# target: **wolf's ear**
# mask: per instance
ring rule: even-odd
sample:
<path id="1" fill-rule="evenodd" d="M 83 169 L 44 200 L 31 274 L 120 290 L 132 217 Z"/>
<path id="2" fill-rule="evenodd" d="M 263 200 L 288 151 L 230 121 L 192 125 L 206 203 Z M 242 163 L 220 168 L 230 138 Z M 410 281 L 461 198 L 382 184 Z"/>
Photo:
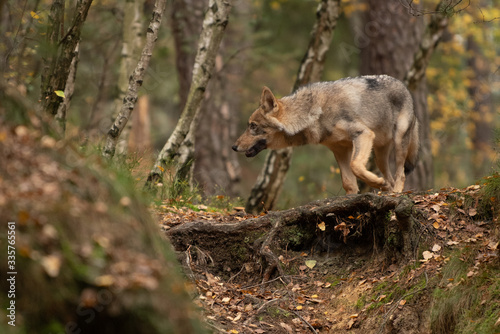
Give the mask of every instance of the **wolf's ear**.
<path id="1" fill-rule="evenodd" d="M 271 91 L 268 87 L 264 87 L 262 92 L 261 99 L 260 103 L 265 113 L 268 113 L 272 111 L 276 107 L 277 103 L 277 101 L 275 97 Z"/>

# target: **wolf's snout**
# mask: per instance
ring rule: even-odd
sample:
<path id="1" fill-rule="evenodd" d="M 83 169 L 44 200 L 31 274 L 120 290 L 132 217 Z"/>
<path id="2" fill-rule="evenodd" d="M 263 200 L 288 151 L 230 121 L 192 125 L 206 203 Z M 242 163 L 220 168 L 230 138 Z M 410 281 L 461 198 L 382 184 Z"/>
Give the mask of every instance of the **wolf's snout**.
<path id="1" fill-rule="evenodd" d="M 237 152 L 238 150 L 238 146 L 237 145 L 233 145 L 232 147 L 232 151 L 233 150 Z"/>

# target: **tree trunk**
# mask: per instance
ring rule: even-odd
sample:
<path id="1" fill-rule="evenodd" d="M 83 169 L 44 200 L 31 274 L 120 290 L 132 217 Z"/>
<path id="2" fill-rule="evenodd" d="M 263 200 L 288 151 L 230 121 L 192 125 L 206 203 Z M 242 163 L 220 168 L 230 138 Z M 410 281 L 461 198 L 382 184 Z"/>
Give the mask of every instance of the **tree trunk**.
<path id="1" fill-rule="evenodd" d="M 204 20 L 203 26 L 198 45 L 198 49 L 193 70 L 191 85 L 186 104 L 179 120 L 172 134 L 160 152 L 154 165 L 149 174 L 146 186 L 150 187 L 155 183 L 161 182 L 163 172 L 169 165 L 176 164 L 176 169 L 175 182 L 183 182 L 187 179 L 191 179 L 192 167 L 194 152 L 194 133 L 189 134 L 189 132 L 195 132 L 201 104 L 215 65 L 215 59 L 227 24 L 232 2 L 221 0 L 210 0 L 209 7 Z"/>
<path id="2" fill-rule="evenodd" d="M 196 54 L 196 43 L 202 27 L 203 13 L 208 4 L 208 0 L 174 0 L 172 3 L 171 18 L 170 24 L 175 46 L 175 57 L 177 74 L 179 82 L 179 105 L 181 111 L 185 106 L 191 83 L 193 66 Z"/>
<path id="3" fill-rule="evenodd" d="M 317 20 L 313 28 L 308 48 L 301 63 L 295 83 L 292 92 L 299 87 L 308 83 L 319 81 L 323 70 L 326 54 L 330 46 L 332 35 L 336 25 L 339 14 L 340 1 L 336 0 L 322 0 L 318 7 L 316 14 Z M 263 167 L 253 188 L 246 204 L 246 211 L 250 213 L 256 213 L 265 209 L 270 210 L 275 204 L 282 187 L 287 172 L 290 164 L 292 153 L 292 147 L 279 150 L 271 150 L 268 154 Z"/>
<path id="4" fill-rule="evenodd" d="M 44 68 L 42 73 L 41 88 L 41 107 L 44 112 L 52 117 L 56 115 L 63 99 L 54 92 L 58 91 L 64 92 L 68 80 L 72 62 L 76 54 L 76 47 L 80 40 L 81 29 L 88 13 L 92 0 L 84 0 L 78 1 L 71 26 L 63 37 L 64 29 L 64 1 L 58 0 L 54 0 L 52 4 L 49 16 L 50 23 L 47 36 L 49 52 L 44 58 Z"/>
<path id="5" fill-rule="evenodd" d="M 244 38 L 246 32 L 242 26 L 231 24 L 226 32 L 216 59 L 215 74 L 209 86 L 207 97 L 202 108 L 202 117 L 196 134 L 197 142 L 195 156 L 196 162 L 194 172 L 194 180 L 197 186 L 205 196 L 220 195 L 235 196 L 239 195 L 238 189 L 241 176 L 237 153 L 233 151 L 228 143 L 232 143 L 238 134 L 236 126 L 238 115 L 235 111 L 241 109 L 239 92 L 242 86 L 240 75 L 243 67 L 247 60 L 247 53 L 241 51 L 248 47 L 248 38 Z M 249 9 L 250 3 L 241 1 L 238 6 L 233 7 L 232 15 L 232 21 L 238 21 Z"/>
<path id="6" fill-rule="evenodd" d="M 118 91 L 118 95 L 114 102 L 114 106 L 113 119 L 115 119 L 119 113 L 128 87 L 128 79 L 134 68 L 134 65 L 139 57 L 142 44 L 143 32 L 142 14 L 143 0 L 127 0 L 123 6 L 123 37 L 121 53 L 121 57 L 120 72 L 117 85 Z M 123 155 L 127 153 L 128 141 L 133 122 L 129 120 L 122 132 L 117 144 L 116 149 L 118 154 Z"/>
<path id="7" fill-rule="evenodd" d="M 166 5 L 166 0 L 156 0 L 151 21 L 148 28 L 146 36 L 146 42 L 142 52 L 141 57 L 136 67 L 129 80 L 128 89 L 119 113 L 114 123 L 108 132 L 106 143 L 103 152 L 103 156 L 110 159 L 114 156 L 118 140 L 122 132 L 128 121 L 138 99 L 138 90 L 142 84 L 145 73 L 148 68 L 154 46 L 156 42 L 162 18 Z"/>
<path id="8" fill-rule="evenodd" d="M 419 131 L 420 141 L 420 156 L 415 170 L 407 177 L 405 189 L 424 190 L 431 188 L 433 184 L 433 166 L 430 143 L 430 125 L 426 99 L 427 93 L 427 87 L 425 79 L 425 70 L 447 24 L 447 18 L 440 12 L 436 12 L 430 15 L 430 23 L 424 28 L 423 16 L 413 16 L 414 13 L 419 13 L 420 8 L 411 8 L 407 11 L 400 1 L 395 0 L 384 2 L 373 0 L 367 0 L 370 6 L 363 28 L 358 27 L 356 32 L 361 40 L 365 42 L 361 44 L 361 74 L 388 74 L 405 82 L 411 91 L 414 102 L 415 112 L 420 123 Z"/>
<path id="9" fill-rule="evenodd" d="M 419 132 L 420 140 L 420 157 L 414 171 L 406 177 L 405 189 L 427 190 L 433 187 L 434 181 L 433 159 L 431 148 L 430 117 L 427 108 L 427 87 L 425 77 L 425 73 L 431 57 L 442 38 L 443 33 L 448 24 L 448 17 L 444 6 L 450 2 L 442 1 L 436 6 L 436 11 L 430 17 L 430 21 L 427 25 L 423 34 L 417 50 L 414 55 L 412 65 L 405 76 L 404 81 L 412 93 L 414 99 L 416 115 L 420 122 Z"/>
<path id="10" fill-rule="evenodd" d="M 68 77 L 64 91 L 64 101 L 60 104 L 55 117 L 56 123 L 56 128 L 62 138 L 64 138 L 66 129 L 66 117 L 74 91 L 77 69 L 79 58 L 79 53 L 78 48 L 79 44 L 78 42 L 75 51 L 75 55 L 71 63 L 70 69 Z"/>
<path id="11" fill-rule="evenodd" d="M 491 84 L 488 79 L 490 72 L 488 59 L 481 53 L 481 49 L 473 35 L 469 35 L 467 39 L 467 48 L 469 57 L 468 62 L 471 72 L 470 78 L 471 82 L 468 92 L 470 97 L 474 104 L 470 113 L 470 118 L 473 128 L 470 135 L 472 140 L 473 147 L 472 164 L 471 164 L 475 179 L 485 176 L 489 171 L 491 158 L 495 155 L 492 149 L 493 137 L 493 120 L 492 105 Z"/>

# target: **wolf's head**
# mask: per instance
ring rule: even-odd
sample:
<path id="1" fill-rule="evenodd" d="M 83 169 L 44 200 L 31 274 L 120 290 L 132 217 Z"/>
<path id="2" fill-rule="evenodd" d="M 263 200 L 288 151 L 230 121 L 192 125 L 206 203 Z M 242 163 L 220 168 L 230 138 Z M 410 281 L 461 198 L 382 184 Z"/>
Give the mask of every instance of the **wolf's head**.
<path id="1" fill-rule="evenodd" d="M 260 101 L 260 105 L 249 118 L 248 126 L 245 132 L 240 136 L 232 147 L 233 151 L 244 152 L 247 157 L 252 157 L 256 155 L 261 151 L 267 148 L 274 149 L 282 148 L 286 146 L 284 143 L 285 129 L 280 119 L 284 112 L 282 103 L 275 97 L 269 88 L 264 87 Z"/>

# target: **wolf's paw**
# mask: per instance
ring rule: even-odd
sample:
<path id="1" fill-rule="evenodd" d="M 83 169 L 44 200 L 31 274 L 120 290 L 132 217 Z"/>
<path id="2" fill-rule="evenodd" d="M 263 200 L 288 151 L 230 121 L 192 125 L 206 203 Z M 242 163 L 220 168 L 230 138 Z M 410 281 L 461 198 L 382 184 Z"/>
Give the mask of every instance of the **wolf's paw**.
<path id="1" fill-rule="evenodd" d="M 383 184 L 380 188 L 382 191 L 391 192 L 395 189 L 394 188 L 393 184 L 390 183 L 385 180 L 384 180 Z"/>

